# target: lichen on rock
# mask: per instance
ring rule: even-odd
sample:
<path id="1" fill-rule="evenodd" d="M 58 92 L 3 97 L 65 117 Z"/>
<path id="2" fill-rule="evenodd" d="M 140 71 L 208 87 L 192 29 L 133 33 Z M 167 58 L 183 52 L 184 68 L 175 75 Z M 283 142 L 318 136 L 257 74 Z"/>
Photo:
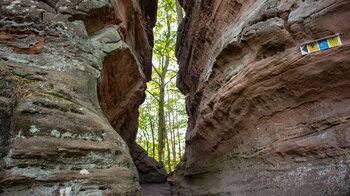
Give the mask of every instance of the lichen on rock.
<path id="1" fill-rule="evenodd" d="M 150 12 L 144 12 L 141 7 L 143 2 L 107 0 L 91 1 L 65 0 L 44 1 L 18 0 L 5 0 L 0 2 L 0 120 L 2 169 L 0 175 L 0 194 L 9 195 L 106 195 L 139 195 L 138 173 L 131 157 L 129 145 L 135 141 L 129 135 L 135 135 L 137 131 L 137 108 L 144 98 L 145 83 L 150 77 L 152 40 L 150 34 L 154 25 L 150 21 Z M 101 88 L 113 89 L 115 83 L 104 83 L 102 82 L 115 79 L 104 73 L 110 72 L 118 75 L 114 70 L 123 71 L 125 77 L 119 78 L 118 83 L 124 84 L 113 90 L 118 97 L 105 99 L 108 95 L 101 93 Z M 129 60 L 121 64 L 108 64 L 124 57 Z M 122 116 L 114 116 L 120 110 L 129 112 Z M 128 83 L 128 78 L 132 78 L 137 83 Z M 104 105 L 112 106 L 113 112 Z M 135 25 L 132 27 L 128 26 L 129 22 Z M 128 89 L 138 88 L 132 92 Z M 114 122 L 119 120 L 118 127 Z M 82 176 L 79 171 L 84 171 Z M 132 104 L 132 108 L 126 107 Z"/>

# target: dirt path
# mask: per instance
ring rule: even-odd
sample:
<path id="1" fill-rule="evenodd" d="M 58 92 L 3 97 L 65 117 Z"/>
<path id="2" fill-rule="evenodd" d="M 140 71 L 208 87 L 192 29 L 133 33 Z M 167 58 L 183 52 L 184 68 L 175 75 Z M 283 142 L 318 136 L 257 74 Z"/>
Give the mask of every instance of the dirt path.
<path id="1" fill-rule="evenodd" d="M 171 188 L 169 184 L 167 183 L 163 183 L 165 184 L 141 184 L 141 196 L 170 196 L 171 194 Z"/>

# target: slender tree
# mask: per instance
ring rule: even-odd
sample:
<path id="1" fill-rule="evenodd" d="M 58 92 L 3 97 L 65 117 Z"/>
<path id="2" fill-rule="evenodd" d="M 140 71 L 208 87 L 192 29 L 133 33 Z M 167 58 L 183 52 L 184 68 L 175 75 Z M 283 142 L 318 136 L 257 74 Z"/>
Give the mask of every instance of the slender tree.
<path id="1" fill-rule="evenodd" d="M 182 156 L 181 151 L 181 141 L 179 129 L 179 125 L 178 112 L 178 108 L 176 104 L 175 106 L 176 118 L 176 122 L 177 126 L 176 127 L 177 132 L 178 146 L 179 158 L 180 160 Z M 176 94 L 177 96 L 177 93 Z"/>
<path id="2" fill-rule="evenodd" d="M 172 171 L 171 156 L 169 142 L 169 138 L 167 133 L 166 136 L 167 150 L 167 156 L 168 164 L 167 162 L 168 167 L 168 171 L 171 173 Z"/>
<path id="3" fill-rule="evenodd" d="M 160 161 L 164 166 L 164 155 L 165 141 L 167 134 L 166 128 L 165 109 L 164 110 L 165 102 L 165 89 L 170 80 L 166 81 L 168 74 L 169 69 L 174 51 L 175 45 L 175 33 L 176 29 L 172 25 L 176 20 L 173 15 L 175 4 L 174 0 L 165 0 L 158 2 L 161 4 L 159 5 L 158 18 L 159 22 L 156 26 L 156 41 L 154 49 L 154 53 L 158 58 L 158 66 L 153 67 L 155 75 L 155 78 L 151 81 L 158 85 L 159 90 L 157 99 L 158 103 L 158 157 L 160 157 Z M 153 93 L 149 92 L 153 97 L 157 97 Z"/>
<path id="4" fill-rule="evenodd" d="M 152 145 L 153 143 L 152 148 L 152 155 L 154 158 L 155 154 L 155 138 L 154 129 L 154 125 L 152 121 L 150 124 L 150 125 L 152 140 Z"/>
<path id="5" fill-rule="evenodd" d="M 154 33 L 155 37 L 154 53 L 152 79 L 147 85 L 146 98 L 145 102 L 140 109 L 140 115 L 138 141 L 140 145 L 148 150 L 150 155 L 163 164 L 170 173 L 180 159 L 183 140 L 182 133 L 186 127 L 186 121 L 187 117 L 186 113 L 178 111 L 185 111 L 185 103 L 184 96 L 178 93 L 174 78 L 176 77 L 177 69 L 175 54 L 174 55 L 177 27 L 177 13 L 176 0 L 159 0 L 158 18 Z"/>
<path id="6" fill-rule="evenodd" d="M 170 94 L 168 90 L 168 117 L 170 136 L 171 140 L 171 144 L 173 156 L 174 167 L 175 169 L 176 163 L 176 152 L 174 139 L 173 134 L 173 127 L 174 123 L 173 125 L 171 117 L 172 111 L 171 113 L 172 109 L 171 106 L 172 104 L 170 100 Z"/>

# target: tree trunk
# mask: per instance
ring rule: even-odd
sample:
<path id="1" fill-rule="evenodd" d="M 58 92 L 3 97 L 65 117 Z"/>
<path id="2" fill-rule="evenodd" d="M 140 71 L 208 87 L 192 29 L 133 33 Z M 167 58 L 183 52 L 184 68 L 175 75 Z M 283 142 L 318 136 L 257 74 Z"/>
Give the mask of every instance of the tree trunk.
<path id="1" fill-rule="evenodd" d="M 177 124 L 176 129 L 177 139 L 179 147 L 179 159 L 181 160 L 182 153 L 181 150 L 181 141 L 179 127 L 179 120 L 178 111 L 177 104 L 175 104 L 176 120 L 176 126 Z M 175 91 L 175 95 L 177 98 L 177 94 Z M 175 130 L 174 131 L 175 133 Z"/>
<path id="2" fill-rule="evenodd" d="M 158 130 L 158 138 L 159 142 L 158 149 L 158 155 L 160 159 L 160 161 L 163 165 L 164 167 L 164 151 L 165 143 L 164 145 L 166 134 L 167 136 L 166 132 L 165 113 L 164 109 L 165 99 L 165 84 L 166 86 L 165 80 L 169 65 L 170 61 L 170 59 L 169 55 L 167 55 L 164 64 L 164 66 L 162 66 L 162 72 L 160 78 L 160 84 L 159 103 L 159 110 L 158 115 L 159 119 Z"/>
<path id="3" fill-rule="evenodd" d="M 154 133 L 153 122 L 150 122 L 151 129 L 152 143 L 152 156 L 155 157 L 155 138 Z"/>
<path id="4" fill-rule="evenodd" d="M 177 162 L 176 159 L 176 155 L 175 142 L 174 144 L 175 139 L 173 137 L 173 132 L 176 130 L 173 130 L 173 125 L 175 124 L 172 124 L 171 114 L 171 110 L 170 105 L 171 105 L 170 101 L 170 97 L 168 92 L 168 102 L 169 106 L 168 113 L 169 125 L 169 129 L 171 137 L 171 143 L 173 156 L 173 160 L 174 168 L 175 168 Z"/>
<path id="5" fill-rule="evenodd" d="M 159 110 L 158 115 L 159 119 L 158 126 L 158 138 L 159 142 L 158 149 L 158 155 L 160 159 L 161 164 L 164 166 L 164 145 L 165 139 L 167 136 L 166 130 L 165 115 L 164 108 L 165 100 L 164 102 L 165 92 L 165 88 L 166 84 L 165 81 L 168 70 L 168 69 L 170 62 L 170 58 L 169 54 L 165 54 L 161 59 L 161 73 L 158 73 L 160 78 L 159 83 Z M 170 45 L 171 39 L 171 26 L 169 13 L 167 11 L 166 20 L 167 26 L 166 41 L 165 48 L 168 48 Z M 164 57 L 165 55 L 165 62 L 163 61 Z"/>
<path id="6" fill-rule="evenodd" d="M 146 151 L 148 154 L 149 146 L 149 135 L 146 129 L 145 131 L 143 131 L 146 141 Z"/>
<path id="7" fill-rule="evenodd" d="M 181 148 L 181 140 L 179 130 L 179 126 L 178 115 L 177 104 L 176 106 L 176 117 L 177 131 L 178 142 L 179 154 L 179 159 L 181 160 L 182 155 Z"/>
<path id="8" fill-rule="evenodd" d="M 166 129 L 165 125 L 164 108 L 164 86 L 162 86 L 160 88 L 159 105 L 159 109 L 158 116 L 159 120 L 158 125 L 158 154 L 159 160 L 164 167 L 164 149 L 165 145 L 164 144 Z M 162 85 L 162 83 L 160 84 Z"/>
<path id="9" fill-rule="evenodd" d="M 166 134 L 167 147 L 168 157 L 168 165 L 169 173 L 173 172 L 172 171 L 171 166 L 171 155 L 170 151 L 169 142 L 168 134 Z"/>

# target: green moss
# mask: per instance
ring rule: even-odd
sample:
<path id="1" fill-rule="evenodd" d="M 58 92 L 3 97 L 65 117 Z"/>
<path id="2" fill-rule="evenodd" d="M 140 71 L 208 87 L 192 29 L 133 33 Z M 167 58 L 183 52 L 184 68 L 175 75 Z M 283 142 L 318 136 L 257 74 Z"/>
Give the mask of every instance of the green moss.
<path id="1" fill-rule="evenodd" d="M 49 83 L 50 88 L 53 89 L 54 88 L 54 84 L 53 83 Z"/>
<path id="2" fill-rule="evenodd" d="M 22 129 L 25 130 L 29 130 L 31 125 L 27 122 L 23 122 L 21 125 Z"/>
<path id="3" fill-rule="evenodd" d="M 42 91 L 43 90 L 45 89 L 41 88 L 43 87 L 37 86 L 37 89 Z"/>
<path id="4" fill-rule="evenodd" d="M 70 109 L 77 109 L 78 107 L 78 106 L 72 103 L 73 104 L 67 104 L 66 107 Z"/>
<path id="5" fill-rule="evenodd" d="M 55 101 L 58 101 L 68 103 L 73 103 L 69 101 L 59 97 L 57 95 L 55 92 L 51 92 L 45 91 L 47 92 L 34 92 L 27 93 L 27 96 L 32 93 L 33 98 L 34 97 L 45 98 Z"/>
<path id="6" fill-rule="evenodd" d="M 26 96 L 30 96 L 28 95 L 31 94 L 31 96 L 36 97 L 43 98 L 51 100 L 61 102 L 66 104 L 62 105 L 55 107 L 55 108 L 60 110 L 63 112 L 68 112 L 70 111 L 76 113 L 83 114 L 79 109 L 81 106 L 78 104 L 74 103 L 70 101 L 60 97 L 61 96 L 59 93 L 55 92 L 31 92 Z M 52 107 L 52 105 L 49 106 Z"/>
<path id="7" fill-rule="evenodd" d="M 31 84 L 41 82 L 37 80 L 32 80 L 26 79 L 27 84 Z"/>
<path id="8" fill-rule="evenodd" d="M 57 97 L 62 97 L 62 95 L 56 92 L 48 91 L 44 91 L 46 92 L 42 92 L 45 94 Z"/>
<path id="9" fill-rule="evenodd" d="M 82 114 L 82 113 L 83 112 L 79 111 L 79 108 L 80 106 L 76 104 L 72 103 L 71 104 L 67 104 L 66 107 L 66 109 L 72 112 Z"/>
<path id="10" fill-rule="evenodd" d="M 71 103 L 72 102 L 67 100 L 73 98 L 68 94 L 63 91 L 64 90 L 60 90 L 56 92 L 50 91 L 46 91 L 42 93 L 56 97 L 57 100 L 60 101 L 67 102 Z"/>
<path id="11" fill-rule="evenodd" d="M 61 89 L 56 92 L 62 95 L 62 96 L 68 99 L 71 99 L 72 97 L 70 94 Z"/>

